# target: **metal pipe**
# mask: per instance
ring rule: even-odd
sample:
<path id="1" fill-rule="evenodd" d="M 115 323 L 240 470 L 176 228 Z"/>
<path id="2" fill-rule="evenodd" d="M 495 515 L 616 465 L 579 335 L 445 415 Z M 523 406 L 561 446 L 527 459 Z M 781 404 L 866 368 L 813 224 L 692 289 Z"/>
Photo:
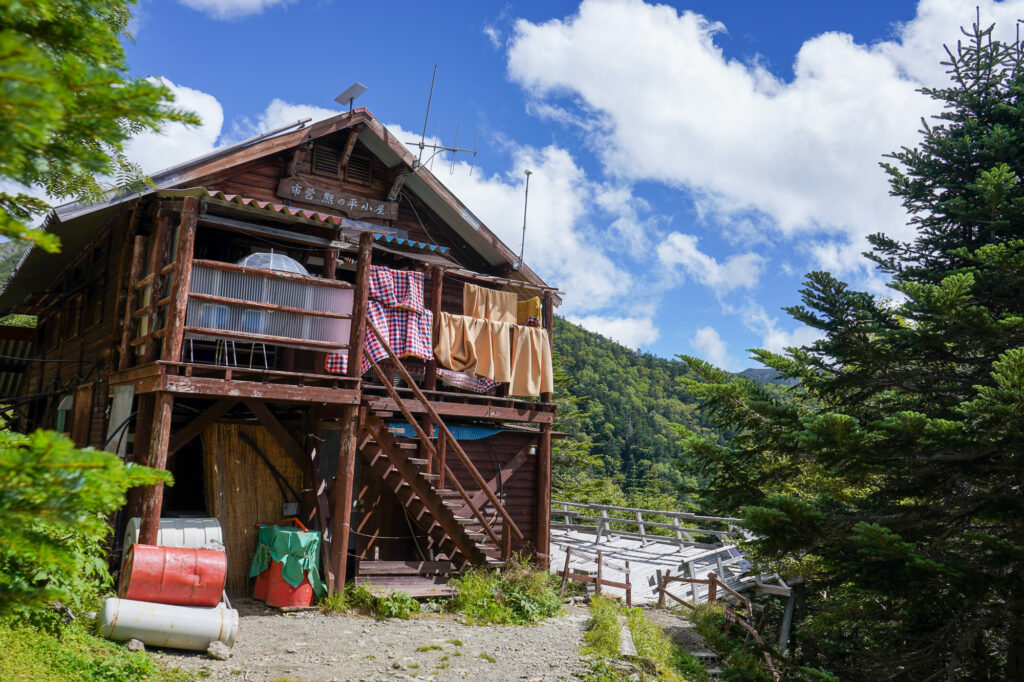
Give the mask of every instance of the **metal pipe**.
<path id="1" fill-rule="evenodd" d="M 524 199 L 524 214 L 521 247 L 518 262 L 515 268 L 517 270 L 521 269 L 523 262 L 523 256 L 525 244 L 525 238 L 527 223 L 528 192 L 530 175 L 532 174 L 532 170 L 526 169 L 524 172 L 526 176 L 526 181 Z"/>

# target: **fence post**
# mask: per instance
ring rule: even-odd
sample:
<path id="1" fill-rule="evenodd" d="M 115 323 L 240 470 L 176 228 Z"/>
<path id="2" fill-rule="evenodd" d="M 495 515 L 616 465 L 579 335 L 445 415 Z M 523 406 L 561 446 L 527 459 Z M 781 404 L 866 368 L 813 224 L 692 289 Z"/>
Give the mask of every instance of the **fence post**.
<path id="1" fill-rule="evenodd" d="M 626 601 L 627 607 L 632 607 L 631 598 L 631 577 L 630 570 L 629 561 L 625 561 L 625 582 L 627 586 L 626 589 Z"/>
<path id="2" fill-rule="evenodd" d="M 641 536 L 641 540 L 642 546 L 646 546 L 647 542 L 645 530 L 645 525 L 643 520 L 642 511 L 636 511 L 635 513 L 639 530 Z"/>
<path id="3" fill-rule="evenodd" d="M 602 559 L 602 555 L 601 551 L 597 551 L 597 571 L 595 587 L 595 596 L 600 596 L 602 593 L 602 566 L 603 564 Z"/>
<path id="4" fill-rule="evenodd" d="M 717 590 L 718 576 L 713 572 L 709 572 L 708 575 L 709 584 L 708 599 L 708 604 L 715 604 L 717 601 Z"/>
<path id="5" fill-rule="evenodd" d="M 570 560 L 571 548 L 566 548 L 566 555 L 564 568 L 560 591 L 560 595 L 564 595 L 566 590 L 568 579 L 569 574 Z"/>
<path id="6" fill-rule="evenodd" d="M 665 606 L 665 593 L 667 589 L 668 582 L 671 572 L 670 570 L 666 570 L 664 576 L 661 576 L 659 570 L 659 585 L 660 583 L 658 608 L 662 610 Z"/>
<path id="7" fill-rule="evenodd" d="M 607 527 L 608 519 L 607 515 L 607 511 L 602 510 L 597 532 L 595 540 L 595 545 L 599 544 L 604 533 Z"/>

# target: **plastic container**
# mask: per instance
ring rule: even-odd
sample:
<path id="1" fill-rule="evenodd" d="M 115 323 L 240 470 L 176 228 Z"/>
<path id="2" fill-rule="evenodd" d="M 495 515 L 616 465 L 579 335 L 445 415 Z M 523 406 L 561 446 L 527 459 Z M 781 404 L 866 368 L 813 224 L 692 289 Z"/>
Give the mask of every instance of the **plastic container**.
<path id="1" fill-rule="evenodd" d="M 97 615 L 98 626 L 102 635 L 115 641 L 138 639 L 148 646 L 154 646 L 204 651 L 212 641 L 221 641 L 229 647 L 233 646 L 238 628 L 238 612 L 223 605 L 212 607 L 196 607 L 178 606 L 137 601 L 111 597 L 106 599 Z"/>
<path id="2" fill-rule="evenodd" d="M 266 597 L 267 606 L 280 607 L 306 607 L 312 604 L 314 590 L 308 579 L 308 571 L 303 571 L 303 580 L 298 587 L 293 587 L 283 578 L 282 571 L 283 567 L 281 562 L 273 561 L 270 566 Z"/>
<path id="3" fill-rule="evenodd" d="M 266 600 L 268 588 L 270 572 L 269 568 L 257 576 L 254 581 L 253 590 L 253 598 L 259 600 Z"/>
<path id="4" fill-rule="evenodd" d="M 188 606 L 215 606 L 219 603 L 226 581 L 227 555 L 221 551 L 157 546 L 135 543 L 127 549 L 122 567 L 119 596 L 124 599 Z"/>
<path id="5" fill-rule="evenodd" d="M 201 549 L 213 545 L 223 546 L 223 536 L 219 521 L 215 518 L 169 518 L 160 520 L 157 543 L 158 546 Z M 131 544 L 138 542 L 140 525 L 141 521 L 139 517 L 133 517 L 128 520 L 123 545 L 125 553 Z"/>

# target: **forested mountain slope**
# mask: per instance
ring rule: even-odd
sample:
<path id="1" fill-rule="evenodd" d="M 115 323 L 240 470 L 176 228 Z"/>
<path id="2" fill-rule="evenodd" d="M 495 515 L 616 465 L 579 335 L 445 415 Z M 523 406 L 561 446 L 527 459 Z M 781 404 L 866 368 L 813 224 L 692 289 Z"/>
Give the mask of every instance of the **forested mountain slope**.
<path id="1" fill-rule="evenodd" d="M 680 387 L 678 378 L 690 376 L 685 363 L 638 352 L 556 316 L 554 328 L 554 356 L 564 375 L 559 388 L 570 396 L 581 414 L 573 415 L 571 426 L 559 425 L 592 444 L 590 452 L 600 463 L 591 472 L 592 476 L 603 476 L 635 500 L 650 495 L 678 497 L 679 501 L 693 500 L 692 492 L 697 483 L 687 472 L 685 462 L 680 461 L 679 433 L 673 424 L 680 424 L 693 431 L 713 436 L 714 432 L 701 419 L 696 402 Z"/>

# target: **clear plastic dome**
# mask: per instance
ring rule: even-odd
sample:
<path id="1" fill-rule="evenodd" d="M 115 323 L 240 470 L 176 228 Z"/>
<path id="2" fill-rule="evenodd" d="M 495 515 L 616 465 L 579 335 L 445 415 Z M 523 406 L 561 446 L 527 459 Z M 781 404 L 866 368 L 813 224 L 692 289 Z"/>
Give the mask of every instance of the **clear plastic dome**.
<path id="1" fill-rule="evenodd" d="M 282 254 L 274 253 L 253 253 L 240 260 L 237 264 L 244 267 L 268 269 L 290 272 L 305 275 L 309 274 L 307 270 L 298 262 L 292 258 Z"/>

